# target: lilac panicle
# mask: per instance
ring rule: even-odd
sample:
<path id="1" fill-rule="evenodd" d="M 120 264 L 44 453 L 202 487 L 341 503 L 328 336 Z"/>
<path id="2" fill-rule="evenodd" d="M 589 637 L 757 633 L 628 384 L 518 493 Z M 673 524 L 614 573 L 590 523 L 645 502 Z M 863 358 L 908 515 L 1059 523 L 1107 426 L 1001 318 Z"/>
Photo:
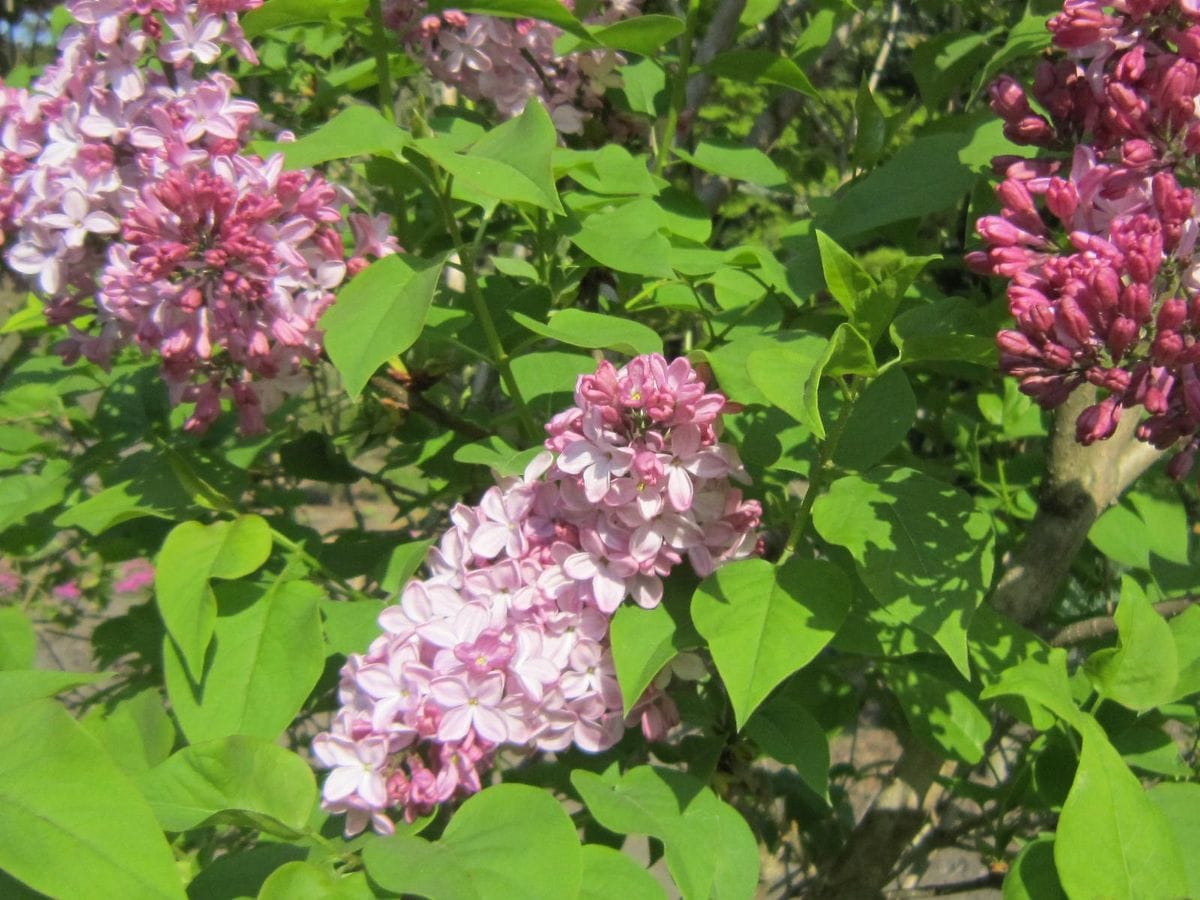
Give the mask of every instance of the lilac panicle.
<path id="1" fill-rule="evenodd" d="M 81 355 L 106 366 L 117 349 L 130 343 L 161 357 L 172 400 L 195 405 L 186 427 L 201 432 L 218 416 L 222 397 L 233 400 L 244 432 L 262 431 L 264 413 L 304 382 L 295 378 L 302 362 L 317 358 L 323 346 L 316 322 L 347 273 L 363 266 L 361 256 L 347 260 L 340 227 L 341 211 L 353 198 L 312 171 L 283 172 L 281 156 L 268 160 L 241 154 L 260 113 L 256 103 L 237 97 L 232 79 L 206 68 L 228 47 L 251 62 L 255 56 L 238 23 L 238 14 L 261 5 L 261 0 L 73 0 L 66 6 L 78 22 L 63 33 L 58 58 L 27 91 L 0 85 L 0 240 L 8 267 L 27 277 L 45 298 L 50 322 L 70 325 L 70 336 L 58 349 L 69 360 Z M 381 255 L 396 251 L 395 242 L 352 216 L 353 232 L 367 241 L 358 251 Z M 95 320 L 83 331 L 74 323 L 92 313 Z"/>
<path id="2" fill-rule="evenodd" d="M 1200 151 L 1200 6 L 1187 0 L 1126 0 L 1108 5 L 1090 0 L 1068 0 L 1048 25 L 1061 57 L 1040 64 L 1031 91 L 1045 113 L 1035 112 L 1024 87 L 1002 76 L 990 88 L 991 101 L 1012 141 L 1045 148 L 1041 159 L 998 158 L 1000 214 L 981 218 L 977 227 L 987 248 L 967 257 L 975 271 L 1006 278 L 1015 328 L 998 334 L 1001 369 L 1021 381 L 1021 389 L 1048 409 L 1060 406 L 1075 389 L 1087 383 L 1101 389 L 1101 398 L 1078 417 L 1076 438 L 1085 445 L 1112 436 L 1123 415 L 1140 415 L 1136 436 L 1162 449 L 1175 447 L 1170 474 L 1185 476 L 1200 445 L 1200 260 L 1198 256 L 1197 155 Z"/>
<path id="3" fill-rule="evenodd" d="M 609 645 L 609 619 L 627 598 L 651 608 L 662 600 L 662 579 L 686 559 L 699 576 L 756 551 L 760 506 L 730 483 L 746 479 L 735 450 L 719 441 L 719 420 L 726 398 L 708 390 L 687 360 L 639 355 L 621 370 L 606 362 L 578 381 L 574 406 L 550 420 L 545 451 L 532 461 L 522 477 L 502 479 L 473 506 L 460 505 L 427 562 L 428 577 L 412 581 L 379 619 L 383 632 L 363 655 L 351 655 L 342 671 L 338 710 L 330 730 L 314 739 L 313 754 L 332 771 L 323 788 L 324 808 L 346 815 L 346 832 L 353 835 L 370 824 L 385 835 L 395 827 L 386 811 L 396 806 L 409 821 L 444 803 L 476 792 L 497 748 L 508 745 L 558 751 L 572 745 L 595 752 L 615 744 L 628 724 L 639 724 L 649 739 L 660 739 L 680 718 L 664 688 L 670 673 L 655 681 L 626 718 Z"/>

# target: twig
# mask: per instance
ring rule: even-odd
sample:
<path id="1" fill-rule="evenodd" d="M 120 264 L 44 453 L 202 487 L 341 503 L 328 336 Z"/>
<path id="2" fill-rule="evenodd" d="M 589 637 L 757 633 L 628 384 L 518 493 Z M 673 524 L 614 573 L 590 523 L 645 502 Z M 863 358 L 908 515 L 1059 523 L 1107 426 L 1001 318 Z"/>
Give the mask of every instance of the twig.
<path id="1" fill-rule="evenodd" d="M 867 82 L 868 90 L 873 94 L 876 90 L 896 40 L 901 11 L 901 5 L 899 0 L 892 0 L 888 18 L 888 29 L 872 68 Z"/>
<path id="2" fill-rule="evenodd" d="M 1059 631 L 1050 639 L 1050 645 L 1057 647 L 1064 647 L 1113 634 L 1117 630 L 1114 616 L 1098 616 L 1070 624 Z M 1200 601 L 1199 597 L 1186 597 L 1155 603 L 1152 608 L 1166 619 L 1180 614 Z"/>

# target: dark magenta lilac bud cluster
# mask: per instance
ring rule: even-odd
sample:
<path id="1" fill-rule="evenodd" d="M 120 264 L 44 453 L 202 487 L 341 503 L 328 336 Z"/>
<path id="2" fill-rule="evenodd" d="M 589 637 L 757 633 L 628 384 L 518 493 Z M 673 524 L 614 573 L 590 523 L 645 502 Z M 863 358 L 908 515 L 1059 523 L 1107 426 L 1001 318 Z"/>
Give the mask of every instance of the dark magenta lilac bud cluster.
<path id="1" fill-rule="evenodd" d="M 502 479 L 473 506 L 459 505 L 428 562 L 429 577 L 411 582 L 379 619 L 383 632 L 363 655 L 351 655 L 341 673 L 340 708 L 329 731 L 314 738 L 313 753 L 331 771 L 323 788 L 324 808 L 345 815 L 348 835 L 371 825 L 382 834 L 394 830 L 387 809 L 398 808 L 409 821 L 441 804 L 476 792 L 497 748 L 512 745 L 554 751 L 573 745 L 594 752 L 613 746 L 628 725 L 639 724 L 648 739 L 659 739 L 679 718 L 664 688 L 672 673 L 664 672 L 625 716 L 609 640 L 609 620 L 628 597 L 647 609 L 661 602 L 664 577 L 685 560 L 702 577 L 724 562 L 756 553 L 761 506 L 730 483 L 746 478 L 735 450 L 717 439 L 725 396 L 707 389 L 687 360 L 640 355 L 619 371 L 607 362 L 578 382 L 574 406 L 548 423 L 546 448 L 519 478 Z M 689 675 L 685 659 L 674 672 Z"/>
<path id="2" fill-rule="evenodd" d="M 1087 0 L 1068 0 L 1048 25 L 1061 58 L 1040 63 L 1031 91 L 1042 112 L 1035 109 L 1024 87 L 1011 78 L 1001 77 L 990 88 L 991 102 L 1012 141 L 1044 148 L 1040 158 L 1000 157 L 993 164 L 1004 179 L 997 189 L 1002 211 L 976 223 L 988 249 L 967 255 L 973 270 L 1009 279 L 1008 300 L 1017 327 L 998 334 L 1001 369 L 1020 380 L 1022 390 L 1046 408 L 1055 408 L 1084 383 L 1100 388 L 1100 399 L 1078 416 L 1077 439 L 1086 445 L 1112 436 L 1123 415 L 1138 415 L 1137 437 L 1161 449 L 1176 448 L 1168 470 L 1179 479 L 1189 472 L 1200 444 L 1200 267 L 1196 195 L 1200 141 L 1200 4 L 1191 0 L 1127 0 L 1107 5 Z"/>
<path id="3" fill-rule="evenodd" d="M 307 382 L 295 378 L 302 363 L 317 358 L 323 345 L 316 323 L 349 271 L 367 264 L 363 254 L 386 255 L 397 248 L 384 223 L 356 213 L 348 217 L 356 239 L 355 256 L 348 261 L 340 225 L 351 196 L 311 170 L 284 172 L 281 155 L 269 160 L 241 154 L 258 119 L 258 105 L 236 96 L 233 80 L 209 68 L 227 47 L 251 62 L 256 58 L 238 23 L 238 13 L 260 6 L 263 0 L 73 0 L 66 5 L 77 22 L 63 33 L 56 60 L 27 91 L 0 85 L 0 238 L 8 266 L 27 277 L 44 297 L 49 321 L 70 326 L 70 338 L 57 349 L 70 360 L 81 355 L 106 366 L 118 349 L 131 343 L 160 356 L 173 402 L 195 404 L 186 428 L 202 432 L 219 415 L 223 396 L 236 404 L 244 432 L 263 431 L 263 413 Z"/>

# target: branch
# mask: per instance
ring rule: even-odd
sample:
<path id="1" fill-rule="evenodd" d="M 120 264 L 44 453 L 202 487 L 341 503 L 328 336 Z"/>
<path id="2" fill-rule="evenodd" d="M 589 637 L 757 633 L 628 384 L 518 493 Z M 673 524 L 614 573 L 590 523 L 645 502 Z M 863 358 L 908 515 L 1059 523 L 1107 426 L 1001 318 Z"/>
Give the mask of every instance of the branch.
<path id="1" fill-rule="evenodd" d="M 738 22 L 745 9 L 747 0 L 721 0 L 715 11 L 703 38 L 695 50 L 693 59 L 696 66 L 702 66 L 733 45 L 736 38 Z M 713 83 L 713 76 L 706 73 L 700 72 L 690 78 L 687 87 L 684 111 L 685 121 L 690 123 L 692 116 L 704 101 Z M 667 139 L 672 140 L 673 136 L 668 135 Z"/>
<path id="2" fill-rule="evenodd" d="M 896 40 L 901 11 L 901 5 L 899 0 L 892 0 L 889 12 L 887 31 L 867 82 L 869 92 L 873 94 L 876 90 Z"/>
<path id="3" fill-rule="evenodd" d="M 1041 488 L 1038 510 L 1020 545 L 1005 562 L 1005 570 L 990 600 L 997 610 L 1022 624 L 1031 624 L 1044 615 L 1055 598 L 1094 521 L 1143 472 L 1163 454 L 1134 438 L 1137 416 L 1128 412 L 1112 438 L 1085 447 L 1076 443 L 1074 423 L 1080 412 L 1095 401 L 1094 389 L 1083 387 L 1076 390 L 1058 412 L 1049 450 L 1047 477 Z"/>
<path id="4" fill-rule="evenodd" d="M 1056 647 L 1064 647 L 1113 634 L 1117 629 L 1114 616 L 1098 616 L 1076 622 L 1063 628 L 1050 639 L 1049 643 Z M 1186 597 L 1155 603 L 1152 608 L 1166 619 L 1182 613 L 1192 606 L 1200 602 L 1200 597 Z"/>

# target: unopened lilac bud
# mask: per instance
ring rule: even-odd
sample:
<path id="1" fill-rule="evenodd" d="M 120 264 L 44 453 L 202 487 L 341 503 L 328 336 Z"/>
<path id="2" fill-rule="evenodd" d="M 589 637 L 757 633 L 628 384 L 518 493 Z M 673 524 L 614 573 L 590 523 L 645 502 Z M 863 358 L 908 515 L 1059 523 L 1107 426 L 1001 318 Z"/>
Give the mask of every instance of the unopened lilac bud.
<path id="1" fill-rule="evenodd" d="M 1041 357 L 1041 352 L 1025 335 L 1018 331 L 1010 330 L 1005 330 L 998 333 L 997 338 L 997 345 L 1001 351 L 1016 356 L 1036 359 Z"/>
<path id="2" fill-rule="evenodd" d="M 1110 397 L 1084 410 L 1079 416 L 1076 422 L 1076 440 L 1087 447 L 1098 440 L 1105 440 L 1112 436 L 1119 423 L 1121 408 L 1115 399 Z"/>
<path id="3" fill-rule="evenodd" d="M 1047 206 L 1056 217 L 1065 224 L 1070 223 L 1074 216 L 1079 202 L 1078 193 L 1075 184 L 1057 177 L 1051 179 L 1045 195 Z"/>
<path id="4" fill-rule="evenodd" d="M 1148 141 L 1139 139 L 1125 141 L 1121 148 L 1121 159 L 1125 165 L 1133 167 L 1142 167 L 1148 165 L 1158 159 L 1158 155 L 1153 146 Z"/>
<path id="5" fill-rule="evenodd" d="M 1131 347 L 1135 345 L 1140 333 L 1140 326 L 1132 319 L 1119 315 L 1113 322 L 1109 329 L 1106 344 L 1114 361 L 1119 361 Z"/>
<path id="6" fill-rule="evenodd" d="M 1156 319 L 1156 325 L 1159 331 L 1170 331 L 1178 329 L 1188 318 L 1188 311 L 1187 304 L 1180 298 L 1171 298 L 1164 301 L 1161 306 Z"/>
<path id="7" fill-rule="evenodd" d="M 1028 113 L 1030 108 L 1024 89 L 1016 80 L 1004 74 L 991 83 L 988 89 L 991 107 L 1001 117 L 1007 119 L 1016 119 Z"/>
<path id="8" fill-rule="evenodd" d="M 1092 273 L 1091 285 L 1097 299 L 1103 307 L 1111 307 L 1117 305 L 1121 289 L 1121 283 L 1119 275 L 1112 268 L 1104 267 L 1098 269 Z"/>
<path id="9" fill-rule="evenodd" d="M 1131 379 L 1128 371 L 1119 367 L 1106 368 L 1099 366 L 1093 366 L 1087 371 L 1086 376 L 1088 382 L 1096 386 L 1109 391 L 1114 394 L 1124 394 L 1129 387 Z"/>
<path id="10" fill-rule="evenodd" d="M 1123 315 L 1139 323 L 1144 323 L 1150 321 L 1152 310 L 1152 301 L 1150 288 L 1147 284 L 1135 283 L 1126 286 L 1122 289 L 1118 306 Z"/>

